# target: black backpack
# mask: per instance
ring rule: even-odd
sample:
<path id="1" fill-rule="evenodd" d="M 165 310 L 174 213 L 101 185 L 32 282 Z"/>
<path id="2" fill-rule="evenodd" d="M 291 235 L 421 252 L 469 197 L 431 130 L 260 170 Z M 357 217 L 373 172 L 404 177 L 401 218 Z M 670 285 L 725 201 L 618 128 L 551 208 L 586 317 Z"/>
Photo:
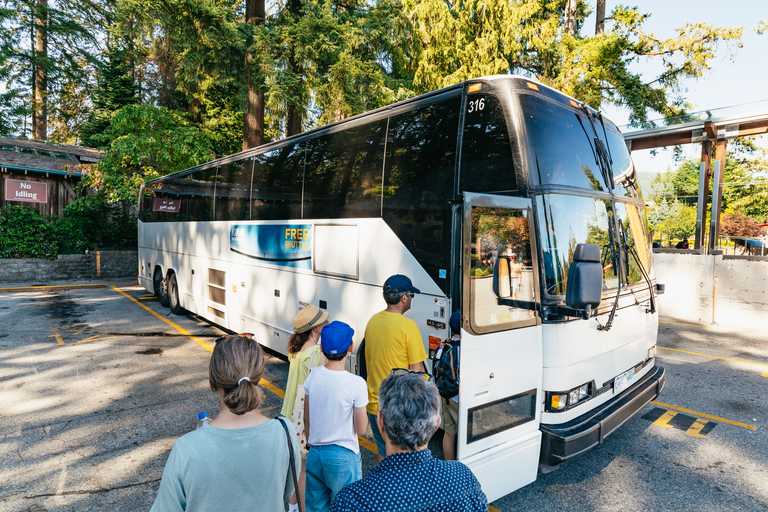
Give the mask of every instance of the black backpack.
<path id="1" fill-rule="evenodd" d="M 433 372 L 436 385 L 440 393 L 444 398 L 449 399 L 455 397 L 459 391 L 459 355 L 460 349 L 458 340 L 449 339 L 445 341 L 440 348 L 438 348 L 432 360 L 433 366 Z"/>

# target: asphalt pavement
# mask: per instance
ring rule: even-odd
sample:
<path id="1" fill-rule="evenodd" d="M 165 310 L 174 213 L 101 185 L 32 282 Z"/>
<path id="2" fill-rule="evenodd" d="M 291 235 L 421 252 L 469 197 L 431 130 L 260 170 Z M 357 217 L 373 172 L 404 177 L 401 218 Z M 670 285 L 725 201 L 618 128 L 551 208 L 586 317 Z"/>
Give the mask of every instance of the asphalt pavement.
<path id="1" fill-rule="evenodd" d="M 32 288 L 0 284 L 0 482 L 0 511 L 148 510 L 154 499 L 165 462 L 175 439 L 194 428 L 199 411 L 216 416 L 219 400 L 208 388 L 207 366 L 214 338 L 225 332 L 197 317 L 173 315 L 130 279 L 104 282 L 53 283 L 61 288 Z M 667 384 L 663 394 L 595 449 L 538 478 L 536 482 L 493 503 L 491 510 L 516 511 L 756 510 L 768 510 L 768 419 L 765 394 L 768 383 L 768 332 L 661 319 L 657 360 L 667 371 Z M 270 417 L 279 414 L 288 366 L 282 358 L 269 353 L 262 411 Z M 373 464 L 369 432 L 363 440 L 364 475 Z M 436 456 L 441 456 L 439 433 L 429 445 Z"/>

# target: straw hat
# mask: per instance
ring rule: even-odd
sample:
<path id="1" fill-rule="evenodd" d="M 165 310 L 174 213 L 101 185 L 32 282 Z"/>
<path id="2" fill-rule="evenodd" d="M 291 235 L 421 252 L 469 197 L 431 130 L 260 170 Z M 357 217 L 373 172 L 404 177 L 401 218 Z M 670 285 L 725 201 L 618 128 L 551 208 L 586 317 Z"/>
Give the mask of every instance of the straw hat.
<path id="1" fill-rule="evenodd" d="M 294 320 L 295 332 L 300 333 L 307 331 L 323 323 L 328 319 L 329 315 L 326 311 L 324 311 L 313 305 L 309 305 L 300 310 Z"/>

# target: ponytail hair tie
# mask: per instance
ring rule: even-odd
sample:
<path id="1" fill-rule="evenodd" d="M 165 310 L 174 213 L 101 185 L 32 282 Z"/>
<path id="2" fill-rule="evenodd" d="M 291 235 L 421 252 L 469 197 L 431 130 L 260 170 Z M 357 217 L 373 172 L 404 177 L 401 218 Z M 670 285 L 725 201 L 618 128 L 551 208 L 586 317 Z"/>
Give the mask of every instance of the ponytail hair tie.
<path id="1" fill-rule="evenodd" d="M 247 380 L 245 381 L 251 382 L 249 378 L 249 377 L 245 376 L 247 377 L 242 377 L 238 382 L 238 386 L 240 385 L 242 381 Z"/>

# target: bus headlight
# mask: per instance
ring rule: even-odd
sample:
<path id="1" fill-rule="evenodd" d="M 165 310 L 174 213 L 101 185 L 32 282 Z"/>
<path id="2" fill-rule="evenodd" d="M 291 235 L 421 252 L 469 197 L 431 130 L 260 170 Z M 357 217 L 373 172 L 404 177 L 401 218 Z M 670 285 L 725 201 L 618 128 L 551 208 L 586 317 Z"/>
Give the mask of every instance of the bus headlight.
<path id="1" fill-rule="evenodd" d="M 575 405 L 585 399 L 589 397 L 589 385 L 588 383 L 574 389 L 569 392 L 569 405 Z"/>
<path id="2" fill-rule="evenodd" d="M 589 382 L 572 389 L 566 392 L 547 392 L 546 410 L 550 412 L 563 411 L 581 403 L 591 398 L 591 391 L 593 383 Z"/>

